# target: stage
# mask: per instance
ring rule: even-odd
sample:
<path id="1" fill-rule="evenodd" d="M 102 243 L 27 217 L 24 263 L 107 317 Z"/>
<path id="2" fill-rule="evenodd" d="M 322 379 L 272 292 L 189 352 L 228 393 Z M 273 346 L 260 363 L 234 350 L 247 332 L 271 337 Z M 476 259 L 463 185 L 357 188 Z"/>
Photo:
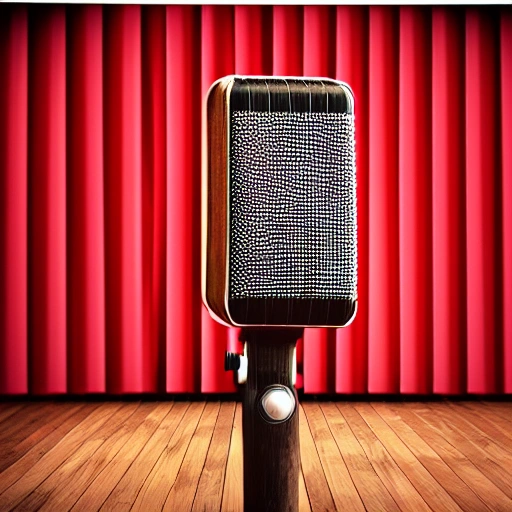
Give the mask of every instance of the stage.
<path id="1" fill-rule="evenodd" d="M 185 511 L 194 510 L 241 511 L 243 507 L 241 404 L 234 401 L 155 401 L 74 401 L 58 399 L 53 401 L 11 401 L 0 404 L 0 510 L 160 510 Z M 301 401 L 300 415 L 301 474 L 299 480 L 300 511 L 467 510 L 512 510 L 512 403 L 504 401 L 435 400 L 315 401 L 310 399 Z"/>

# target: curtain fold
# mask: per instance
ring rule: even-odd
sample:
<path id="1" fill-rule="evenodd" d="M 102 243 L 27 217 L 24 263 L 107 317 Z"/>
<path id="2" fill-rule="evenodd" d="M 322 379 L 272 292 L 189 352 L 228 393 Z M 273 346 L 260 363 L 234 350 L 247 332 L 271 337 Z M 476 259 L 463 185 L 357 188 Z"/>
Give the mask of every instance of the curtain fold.
<path id="1" fill-rule="evenodd" d="M 201 106 L 200 72 L 201 52 L 199 33 L 201 29 L 200 9 L 191 6 L 185 7 L 170 6 L 166 8 L 166 52 L 167 192 L 167 222 L 165 263 L 167 271 L 166 298 L 166 390 L 170 392 L 196 392 L 200 391 L 201 330 L 200 265 L 199 259 L 200 243 L 200 158 L 201 136 L 200 126 Z"/>
<path id="2" fill-rule="evenodd" d="M 398 186 L 400 291 L 400 391 L 404 393 L 429 393 L 432 387 L 432 278 L 431 177 L 432 156 L 431 141 L 432 130 L 431 117 L 431 29 L 427 8 L 402 7 L 400 11 L 399 50 L 399 94 L 398 117 L 399 132 L 398 139 L 399 151 Z"/>
<path id="3" fill-rule="evenodd" d="M 501 139 L 502 143 L 501 154 L 502 158 L 501 191 L 502 206 L 501 213 L 502 222 L 503 266 L 503 316 L 504 368 L 504 391 L 512 394 L 512 317 L 510 313 L 512 309 L 512 145 L 504 142 L 512 140 L 512 97 L 508 91 L 512 90 L 512 67 L 510 63 L 510 55 L 512 55 L 512 11 L 503 9 L 501 17 L 500 38 L 501 116 Z"/>
<path id="4" fill-rule="evenodd" d="M 168 147 L 166 123 L 167 116 L 166 83 L 166 11 L 163 6 L 153 6 L 142 10 L 142 119 L 143 126 L 142 139 L 142 175 L 143 255 L 143 342 L 144 346 L 143 379 L 143 390 L 153 392 L 165 388 L 166 349 L 166 247 L 167 147 Z"/>
<path id="5" fill-rule="evenodd" d="M 68 242 L 67 246 L 69 267 L 68 278 L 68 338 L 74 342 L 68 344 L 69 391 L 73 393 L 106 392 L 105 290 L 104 167 L 103 94 L 103 70 L 102 63 L 103 41 L 103 12 L 100 6 L 93 8 L 80 7 L 68 10 L 67 71 L 67 167 L 73 171 L 67 173 Z"/>
<path id="6" fill-rule="evenodd" d="M 66 231 L 67 227 L 66 208 L 66 36 L 66 7 L 59 6 L 52 9 L 36 8 L 30 12 L 29 52 L 28 111 L 28 247 L 28 273 L 29 279 L 28 308 L 28 323 L 29 347 L 31 357 L 29 361 L 31 390 L 36 394 L 64 393 L 67 389 L 67 270 Z"/>
<path id="7" fill-rule="evenodd" d="M 104 98 L 105 218 L 106 288 L 107 390 L 113 393 L 135 393 L 143 391 L 143 360 L 145 353 L 143 339 L 143 291 L 142 242 L 143 236 L 142 213 L 142 153 L 141 6 L 132 5 L 116 8 L 104 7 Z"/>
<path id="8" fill-rule="evenodd" d="M 368 312 L 368 391 L 372 393 L 397 393 L 400 388 L 400 320 L 399 271 L 398 204 L 398 97 L 399 75 L 399 8 L 370 7 L 369 18 L 369 50 L 368 65 L 369 95 L 368 99 L 369 119 L 369 162 L 368 166 L 369 202 L 368 216 L 369 220 Z"/>
<path id="9" fill-rule="evenodd" d="M 369 254 L 368 235 L 369 224 L 368 213 L 369 186 L 368 177 L 368 72 L 368 8 L 362 7 L 339 6 L 336 12 L 336 78 L 345 80 L 352 88 L 357 106 L 357 129 L 356 152 L 358 231 L 358 290 L 368 290 L 368 258 Z M 367 392 L 368 366 L 368 293 L 359 293 L 357 320 L 346 328 L 336 330 L 336 378 L 335 389 L 337 393 L 363 393 Z"/>
<path id="10" fill-rule="evenodd" d="M 465 304 L 461 297 L 465 297 L 466 276 L 465 223 L 465 204 L 463 190 L 465 179 L 464 95 L 460 93 L 464 88 L 464 18 L 455 11 L 435 7 L 432 16 L 432 214 L 433 322 L 433 391 L 439 393 L 462 393 L 466 386 L 466 350 L 464 341 L 466 337 L 466 311 Z"/>
<path id="11" fill-rule="evenodd" d="M 223 76 L 234 73 L 235 58 L 234 33 L 234 6 L 203 6 L 202 10 L 201 31 L 201 66 L 200 71 L 202 104 L 204 109 L 206 95 L 212 83 Z M 219 324 L 211 318 L 204 304 L 202 308 L 201 359 L 201 391 L 206 393 L 215 392 L 235 392 L 235 386 L 232 373 L 223 371 L 224 359 L 224 352 L 226 348 L 230 329 Z M 203 114 L 203 126 L 205 121 Z"/>
<path id="12" fill-rule="evenodd" d="M 27 180 L 28 116 L 28 18 L 27 8 L 19 8 L 5 16 L 0 17 L 0 66 L 4 78 L 0 82 L 0 392 L 8 394 L 20 394 L 28 392 L 28 235 L 28 184 Z"/>
<path id="13" fill-rule="evenodd" d="M 498 348 L 501 316 L 499 309 L 501 290 L 499 286 L 501 274 L 498 262 L 497 240 L 499 221 L 499 183 L 498 178 L 500 145 L 497 112 L 499 107 L 496 81 L 498 52 L 496 42 L 499 26 L 489 14 L 476 9 L 468 9 L 466 16 L 466 72 L 465 76 L 466 118 L 466 225 L 467 247 L 467 358 L 468 362 L 467 387 L 469 392 L 497 392 L 502 374 L 502 369 L 497 354 L 502 351 Z"/>
<path id="14" fill-rule="evenodd" d="M 352 326 L 340 330 L 307 329 L 298 346 L 298 385 L 307 393 L 512 393 L 512 136 L 512 12 L 511 8 L 378 6 L 48 6 L 0 5 L 0 344 L 0 394 L 169 393 L 223 393 L 236 391 L 232 374 L 223 371 L 224 350 L 241 351 L 238 329 L 229 329 L 214 322 L 201 302 L 201 153 L 206 91 L 215 80 L 230 73 L 333 77 L 348 82 L 355 94 L 358 207 L 359 312 Z"/>

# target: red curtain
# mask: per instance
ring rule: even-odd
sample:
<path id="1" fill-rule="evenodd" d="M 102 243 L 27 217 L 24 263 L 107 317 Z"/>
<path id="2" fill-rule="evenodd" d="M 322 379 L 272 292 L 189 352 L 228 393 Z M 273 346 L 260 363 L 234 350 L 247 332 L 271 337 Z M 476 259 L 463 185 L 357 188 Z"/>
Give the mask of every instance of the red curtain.
<path id="1" fill-rule="evenodd" d="M 512 8 L 276 6 L 1 6 L 0 11 L 0 394 L 234 392 L 233 376 L 222 371 L 224 350 L 240 350 L 238 331 L 215 324 L 200 302 L 201 128 L 205 93 L 213 81 L 227 73 L 329 76 L 349 82 L 356 96 L 359 263 L 359 312 L 353 325 L 341 330 L 308 329 L 299 344 L 299 385 L 307 393 L 512 393 L 512 42 Z"/>

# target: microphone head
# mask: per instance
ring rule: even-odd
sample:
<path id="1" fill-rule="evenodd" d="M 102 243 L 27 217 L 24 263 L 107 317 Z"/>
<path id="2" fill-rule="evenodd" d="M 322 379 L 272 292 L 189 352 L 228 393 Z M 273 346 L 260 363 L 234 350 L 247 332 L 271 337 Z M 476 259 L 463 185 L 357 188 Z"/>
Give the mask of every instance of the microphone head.
<path id="1" fill-rule="evenodd" d="M 329 79 L 229 76 L 215 82 L 207 95 L 206 143 L 203 176 L 203 300 L 213 317 L 227 325 L 248 326 L 342 327 L 351 322 L 357 310 L 357 242 L 354 101 L 350 88 L 344 83 Z"/>

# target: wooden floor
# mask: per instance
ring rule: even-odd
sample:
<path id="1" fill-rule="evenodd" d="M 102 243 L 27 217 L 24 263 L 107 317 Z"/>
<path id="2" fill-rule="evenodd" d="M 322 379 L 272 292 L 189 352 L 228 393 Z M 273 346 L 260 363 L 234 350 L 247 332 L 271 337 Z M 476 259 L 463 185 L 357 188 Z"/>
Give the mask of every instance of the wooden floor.
<path id="1" fill-rule="evenodd" d="M 243 504 L 241 405 L 233 402 L 152 402 L 54 403 L 0 403 L 0 510 L 106 510 L 239 511 Z M 301 404 L 300 426 L 302 473 L 300 480 L 300 511 L 421 510 L 512 511 L 512 402 L 434 402 L 418 403 L 386 402 L 309 402 Z"/>

